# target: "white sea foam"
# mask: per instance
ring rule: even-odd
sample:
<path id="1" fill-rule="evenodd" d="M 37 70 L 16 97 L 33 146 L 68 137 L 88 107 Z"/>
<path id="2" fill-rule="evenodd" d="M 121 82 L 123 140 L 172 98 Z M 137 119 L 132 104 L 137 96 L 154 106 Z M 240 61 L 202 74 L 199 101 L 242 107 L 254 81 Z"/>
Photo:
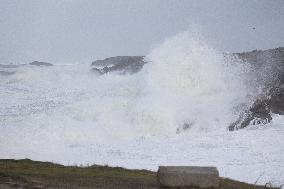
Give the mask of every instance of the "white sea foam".
<path id="1" fill-rule="evenodd" d="M 248 105 L 257 93 L 249 82 L 252 75 L 249 67 L 246 63 L 233 59 L 224 58 L 222 53 L 207 45 L 201 37 L 185 32 L 169 39 L 152 50 L 145 58 L 149 63 L 145 65 L 141 72 L 131 75 L 123 75 L 112 73 L 99 76 L 91 72 L 89 65 L 82 64 L 47 67 L 24 66 L 14 69 L 16 74 L 0 78 L 0 158 L 27 158 L 51 161 L 67 164 L 84 164 L 88 163 L 107 164 L 132 168 L 144 168 L 156 170 L 158 165 L 211 165 L 216 166 L 220 169 L 221 175 L 249 182 L 253 182 L 263 173 L 262 183 L 272 180 L 276 183 L 284 182 L 284 174 L 281 174 L 284 168 L 283 121 L 278 117 L 274 123 L 262 128 L 248 129 L 236 132 L 227 132 L 227 126 L 236 119 L 240 111 Z"/>
<path id="2" fill-rule="evenodd" d="M 199 37 L 192 37 L 189 33 L 185 32 L 165 41 L 163 44 L 153 50 L 147 57 L 150 63 L 147 67 L 148 74 L 146 74 L 147 82 L 146 92 L 153 106 L 162 108 L 165 111 L 169 111 L 173 119 L 166 120 L 167 124 L 170 124 L 174 131 L 177 125 L 181 125 L 185 122 L 191 123 L 192 129 L 211 130 L 224 130 L 235 117 L 238 113 L 236 108 L 242 105 L 250 103 L 251 92 L 247 86 L 245 78 L 250 68 L 244 63 L 240 62 L 236 63 L 231 61 L 225 61 L 224 55 L 205 44 Z"/>

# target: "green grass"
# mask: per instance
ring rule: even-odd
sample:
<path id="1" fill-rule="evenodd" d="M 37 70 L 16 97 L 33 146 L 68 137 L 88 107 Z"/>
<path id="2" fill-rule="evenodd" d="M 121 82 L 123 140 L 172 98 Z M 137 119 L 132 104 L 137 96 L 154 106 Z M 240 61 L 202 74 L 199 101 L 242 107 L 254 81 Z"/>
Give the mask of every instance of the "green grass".
<path id="1" fill-rule="evenodd" d="M 0 160 L 0 177 L 5 178 L 11 178 L 11 180 L 18 181 L 24 185 L 28 187 L 35 185 L 39 185 L 44 187 L 48 186 L 49 187 L 66 186 L 66 188 L 102 188 L 104 185 L 108 188 L 117 188 L 115 187 L 124 188 L 121 186 L 125 186 L 125 188 L 135 188 L 135 186 L 141 186 L 141 188 L 154 188 L 157 184 L 156 177 L 156 173 L 144 170 L 129 170 L 121 168 L 112 168 L 105 166 L 97 166 L 95 165 L 87 167 L 64 166 L 56 164 L 45 162 L 38 162 L 25 159 L 23 160 Z"/>
<path id="2" fill-rule="evenodd" d="M 61 189 L 87 189 L 91 188 L 114 189 L 118 188 L 119 189 L 154 189 L 159 188 L 159 184 L 157 180 L 156 172 L 153 172 L 145 170 L 132 170 L 116 167 L 101 166 L 95 165 L 87 167 L 66 166 L 45 162 L 39 162 L 26 159 L 21 160 L 0 160 L 0 189 L 2 183 L 6 186 L 10 185 L 10 188 L 15 188 L 20 186 L 26 189 L 44 188 Z M 266 187 L 260 186 L 256 186 L 228 179 L 220 178 L 220 184 L 219 189 L 263 189 Z"/>

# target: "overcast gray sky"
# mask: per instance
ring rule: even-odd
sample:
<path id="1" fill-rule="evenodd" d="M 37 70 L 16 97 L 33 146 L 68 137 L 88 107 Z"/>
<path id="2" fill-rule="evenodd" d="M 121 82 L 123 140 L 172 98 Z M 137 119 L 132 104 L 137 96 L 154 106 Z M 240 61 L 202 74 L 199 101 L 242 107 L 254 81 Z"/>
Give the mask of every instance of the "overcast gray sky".
<path id="1" fill-rule="evenodd" d="M 144 55 L 156 44 L 173 35 L 186 30 L 191 27 L 197 27 L 208 41 L 209 44 L 221 51 L 236 52 L 256 49 L 264 49 L 284 46 L 284 0 L 0 0 L 0 62 L 5 63 L 22 63 L 37 60 L 68 63 L 79 62 L 90 62 L 96 59 L 119 55 Z"/>

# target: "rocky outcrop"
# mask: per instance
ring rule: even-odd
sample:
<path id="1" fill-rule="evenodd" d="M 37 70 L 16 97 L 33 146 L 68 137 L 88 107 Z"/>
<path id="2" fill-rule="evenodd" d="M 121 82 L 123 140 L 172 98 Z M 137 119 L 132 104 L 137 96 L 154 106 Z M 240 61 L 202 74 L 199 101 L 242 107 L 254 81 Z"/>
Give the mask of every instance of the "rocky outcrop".
<path id="1" fill-rule="evenodd" d="M 230 132 L 231 131 L 244 128 L 250 125 L 254 125 L 265 124 L 270 123 L 272 119 L 271 114 L 270 108 L 268 104 L 267 100 L 256 100 L 250 108 L 244 112 L 242 112 L 237 121 L 233 122 L 229 127 Z"/>
<path id="2" fill-rule="evenodd" d="M 272 118 L 272 114 L 277 114 L 284 115 L 284 47 L 266 50 L 255 50 L 250 52 L 227 54 L 224 55 L 225 59 L 234 57 L 239 60 L 246 62 L 250 65 L 252 72 L 255 88 L 261 88 L 262 94 L 244 111 L 240 114 L 238 119 L 229 125 L 229 130 L 235 130 L 244 128 L 250 125 L 263 125 L 271 122 Z M 139 72 L 147 62 L 145 62 L 143 56 L 117 56 L 95 61 L 91 64 L 92 68 L 91 71 L 100 75 L 112 72 L 118 72 L 124 74 L 133 74 Z M 184 124 L 182 128 L 178 128 L 177 133 L 190 127 L 188 124 Z"/>
<path id="3" fill-rule="evenodd" d="M 34 62 L 29 63 L 30 65 L 41 66 L 53 66 L 53 64 L 45 62 L 36 61 L 32 61 Z"/>
<path id="4" fill-rule="evenodd" d="M 129 74 L 133 74 L 139 72 L 143 67 L 146 62 L 143 59 L 145 58 L 142 56 L 116 56 L 118 57 L 113 57 L 107 58 L 103 60 L 97 60 L 93 62 L 92 62 L 91 66 L 93 67 L 92 70 L 93 71 L 100 74 L 103 74 L 116 71 L 121 73 L 123 74 L 127 73 Z"/>
<path id="5" fill-rule="evenodd" d="M 95 67 L 91 69 L 92 72 L 100 75 L 104 74 L 104 73 L 101 69 L 97 68 L 95 68 Z"/>
<path id="6" fill-rule="evenodd" d="M 263 51 L 257 50 L 250 52 L 243 53 L 239 53 L 233 54 L 242 60 L 248 62 L 254 70 L 254 74 L 258 81 L 258 85 L 263 88 L 263 94 L 245 111 L 239 116 L 238 120 L 233 123 L 229 126 L 229 130 L 235 130 L 239 129 L 244 128 L 250 125 L 266 124 L 271 122 L 272 119 L 271 114 L 277 114 L 284 115 L 284 48 L 283 47 L 279 48 L 273 49 Z"/>

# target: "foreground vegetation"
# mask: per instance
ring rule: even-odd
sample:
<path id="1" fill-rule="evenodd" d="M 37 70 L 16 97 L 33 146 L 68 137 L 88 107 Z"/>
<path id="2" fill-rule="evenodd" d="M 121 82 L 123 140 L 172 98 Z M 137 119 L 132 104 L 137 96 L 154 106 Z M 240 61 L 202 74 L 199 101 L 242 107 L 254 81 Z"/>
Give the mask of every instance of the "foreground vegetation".
<path id="1" fill-rule="evenodd" d="M 131 170 L 115 167 L 111 167 L 94 165 L 88 167 L 66 166 L 45 162 L 41 162 L 25 159 L 23 160 L 0 160 L 0 189 L 12 189 L 16 188 L 27 189 L 41 189 L 45 188 L 54 189 L 92 189 L 90 188 L 102 189 L 156 189 L 160 187 L 156 176 L 156 172 L 153 172 L 145 170 Z M 267 187 L 252 185 L 228 179 L 220 178 L 220 184 L 219 189 L 263 189 Z"/>

